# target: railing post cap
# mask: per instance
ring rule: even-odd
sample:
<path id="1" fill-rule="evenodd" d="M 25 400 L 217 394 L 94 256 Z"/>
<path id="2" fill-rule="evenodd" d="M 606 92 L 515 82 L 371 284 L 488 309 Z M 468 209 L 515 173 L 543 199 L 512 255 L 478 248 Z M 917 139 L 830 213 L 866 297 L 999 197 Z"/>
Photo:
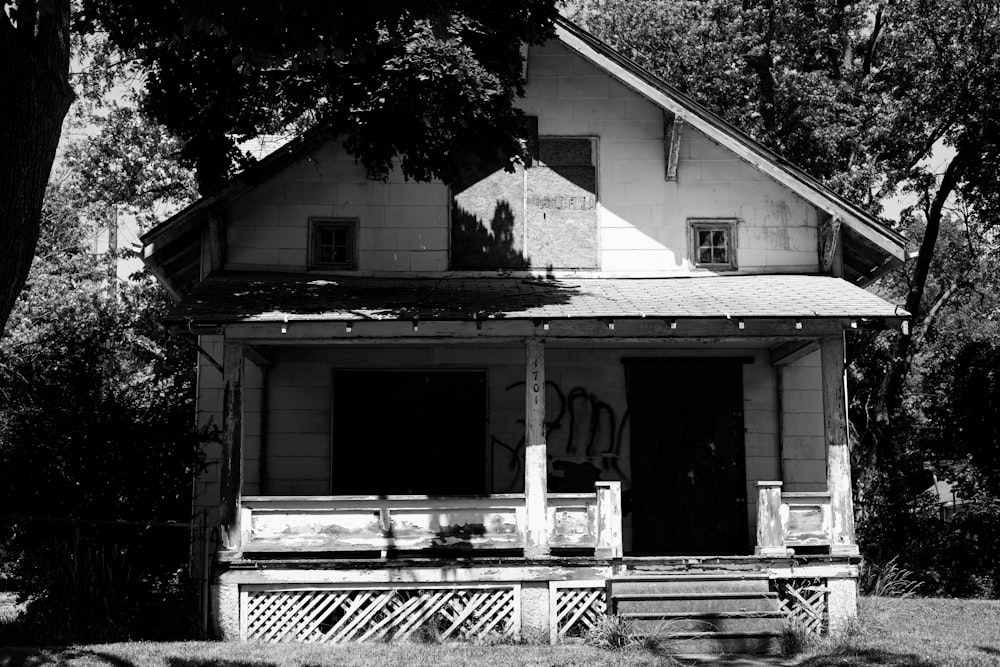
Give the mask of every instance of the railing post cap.
<path id="1" fill-rule="evenodd" d="M 783 485 L 783 481 L 756 481 L 756 488 L 781 488 Z"/>
<path id="2" fill-rule="evenodd" d="M 621 481 L 595 481 L 595 487 L 608 487 L 619 486 L 621 485 Z"/>

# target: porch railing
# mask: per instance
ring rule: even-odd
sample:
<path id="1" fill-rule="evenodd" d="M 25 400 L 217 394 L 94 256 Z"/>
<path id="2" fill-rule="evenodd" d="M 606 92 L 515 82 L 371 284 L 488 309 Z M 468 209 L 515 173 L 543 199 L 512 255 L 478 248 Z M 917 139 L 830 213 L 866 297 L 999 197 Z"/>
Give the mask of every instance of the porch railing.
<path id="1" fill-rule="evenodd" d="M 831 496 L 830 492 L 782 492 L 782 483 L 775 481 L 757 481 L 758 493 L 757 543 L 755 553 L 762 556 L 784 556 L 794 552 L 794 548 L 830 548 L 834 543 Z"/>
<path id="2" fill-rule="evenodd" d="M 528 529 L 524 494 L 499 494 L 486 496 L 451 496 L 445 497 L 402 495 L 382 496 L 243 496 L 241 504 L 242 550 L 257 552 L 376 552 L 438 550 L 523 550 Z M 621 505 L 621 482 L 597 482 L 594 493 L 547 493 L 547 533 L 549 547 L 557 549 L 593 549 L 597 557 L 616 558 L 622 556 Z"/>

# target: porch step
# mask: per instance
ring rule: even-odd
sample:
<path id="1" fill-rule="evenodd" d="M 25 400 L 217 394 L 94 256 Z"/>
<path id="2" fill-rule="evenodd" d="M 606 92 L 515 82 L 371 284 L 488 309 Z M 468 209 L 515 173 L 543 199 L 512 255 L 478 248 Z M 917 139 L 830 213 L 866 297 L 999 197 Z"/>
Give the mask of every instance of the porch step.
<path id="1" fill-rule="evenodd" d="M 780 653 L 780 633 L 775 634 L 761 633 L 718 632 L 714 633 L 685 633 L 671 634 L 660 638 L 657 643 L 661 646 L 669 648 L 671 653 L 677 655 L 704 654 L 748 654 L 755 655 Z"/>
<path id="2" fill-rule="evenodd" d="M 652 637 L 679 653 L 731 653 L 736 652 L 773 653 L 778 651 L 785 618 L 778 605 L 778 595 L 770 590 L 769 581 L 766 575 L 728 577 L 723 575 L 691 575 L 629 576 L 610 578 L 607 583 L 608 612 L 631 619 L 637 632 L 647 637 Z"/>

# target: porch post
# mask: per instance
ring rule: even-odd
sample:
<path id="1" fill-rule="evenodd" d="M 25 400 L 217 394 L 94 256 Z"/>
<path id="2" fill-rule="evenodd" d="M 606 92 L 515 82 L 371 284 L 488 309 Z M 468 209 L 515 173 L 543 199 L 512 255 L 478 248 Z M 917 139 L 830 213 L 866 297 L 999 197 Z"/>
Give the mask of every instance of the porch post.
<path id="1" fill-rule="evenodd" d="M 226 341 L 224 345 L 223 377 L 224 381 L 224 406 L 221 451 L 220 490 L 220 517 L 223 548 L 227 550 L 238 550 L 242 547 L 241 530 L 241 503 L 243 472 L 242 439 L 242 383 L 244 360 L 244 351 L 242 343 Z"/>
<path id="2" fill-rule="evenodd" d="M 827 463 L 827 484 L 831 499 L 833 543 L 831 547 L 831 554 L 842 555 L 858 555 L 859 551 L 855 539 L 854 517 L 847 418 L 844 336 L 840 335 L 823 338 L 820 342 L 822 371 L 822 387 Z"/>
<path id="3" fill-rule="evenodd" d="M 526 511 L 526 524 L 524 556 L 529 557 L 543 557 L 549 555 L 547 520 L 547 458 L 545 432 L 545 378 L 544 341 L 536 339 L 527 339 L 525 343 L 526 355 L 525 459 L 524 484 Z"/>
<path id="4" fill-rule="evenodd" d="M 755 555 L 765 557 L 783 557 L 788 555 L 789 551 L 785 546 L 780 515 L 782 482 L 778 481 L 759 481 L 755 483 L 758 490 L 757 543 L 755 550 Z"/>

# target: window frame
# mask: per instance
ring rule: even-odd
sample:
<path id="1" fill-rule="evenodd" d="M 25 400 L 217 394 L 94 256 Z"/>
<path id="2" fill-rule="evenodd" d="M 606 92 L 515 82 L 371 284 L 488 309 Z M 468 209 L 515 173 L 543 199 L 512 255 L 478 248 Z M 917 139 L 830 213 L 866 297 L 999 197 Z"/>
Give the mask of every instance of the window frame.
<path id="1" fill-rule="evenodd" d="M 359 232 L 359 222 L 356 218 L 318 217 L 309 217 L 309 235 L 307 267 L 312 270 L 356 270 L 358 266 Z M 323 262 L 319 260 L 320 246 L 320 233 L 325 229 L 339 229 L 347 229 L 348 233 L 347 260 L 342 262 Z"/>
<path id="2" fill-rule="evenodd" d="M 688 222 L 689 236 L 689 244 L 691 264 L 694 269 L 710 271 L 732 271 L 738 269 L 737 253 L 738 249 L 737 238 L 737 231 L 739 220 L 734 218 L 689 218 Z M 729 261 L 725 263 L 707 262 L 699 262 L 699 252 L 700 248 L 699 233 L 706 231 L 725 231 L 727 236 L 727 252 Z"/>

